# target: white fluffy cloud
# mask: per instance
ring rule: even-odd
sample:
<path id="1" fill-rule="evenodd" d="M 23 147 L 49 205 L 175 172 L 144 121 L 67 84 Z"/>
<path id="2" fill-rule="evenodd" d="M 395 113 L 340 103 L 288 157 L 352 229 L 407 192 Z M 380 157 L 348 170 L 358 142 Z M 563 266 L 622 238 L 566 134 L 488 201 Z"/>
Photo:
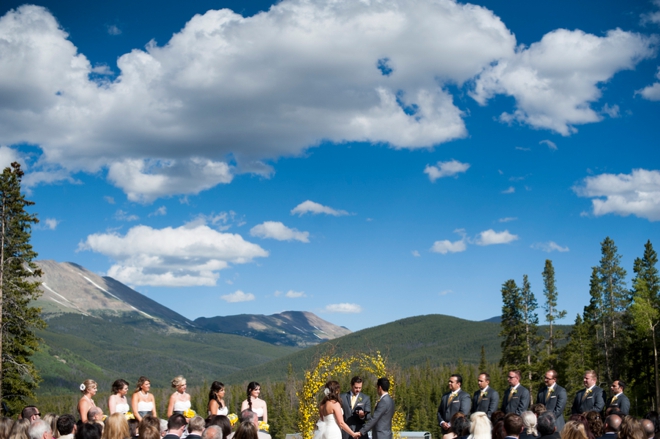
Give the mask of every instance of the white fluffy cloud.
<path id="1" fill-rule="evenodd" d="M 360 305 L 352 303 L 340 303 L 334 304 L 327 305 L 324 309 L 325 312 L 332 313 L 361 313 L 362 309 Z"/>
<path id="2" fill-rule="evenodd" d="M 221 296 L 221 299 L 229 303 L 234 303 L 250 301 L 256 300 L 254 294 L 250 293 L 246 293 L 240 290 L 238 290 L 233 293 Z"/>
<path id="3" fill-rule="evenodd" d="M 291 214 L 297 214 L 301 216 L 307 213 L 315 214 L 319 214 L 321 213 L 334 216 L 342 216 L 350 214 L 344 210 L 339 210 L 326 206 L 320 204 L 309 200 L 306 201 L 301 203 L 291 210 Z"/>
<path id="4" fill-rule="evenodd" d="M 448 240 L 435 241 L 430 251 L 443 254 L 461 252 L 465 251 L 467 247 L 464 239 L 452 242 Z"/>
<path id="5" fill-rule="evenodd" d="M 16 162 L 22 162 L 20 155 L 17 151 L 13 149 L 6 146 L 0 146 L 0 172 L 7 167 L 9 167 L 11 163 Z"/>
<path id="6" fill-rule="evenodd" d="M 246 241 L 239 234 L 222 233 L 202 224 L 156 229 L 142 225 L 133 227 L 123 236 L 116 233 L 100 233 L 89 235 L 84 242 L 79 243 L 79 250 L 89 250 L 103 254 L 113 259 L 116 263 L 112 265 L 107 274 L 120 281 L 132 285 L 145 285 L 178 287 L 185 286 L 214 286 L 219 276 L 218 272 L 232 263 L 237 264 L 247 263 L 258 257 L 267 257 L 269 253 L 257 245 Z"/>
<path id="7" fill-rule="evenodd" d="M 542 243 L 536 243 L 531 246 L 531 248 L 541 250 L 549 253 L 554 251 L 563 252 L 568 252 L 570 249 L 566 246 L 562 246 L 558 244 L 553 241 Z"/>
<path id="8" fill-rule="evenodd" d="M 660 101 L 660 82 L 656 82 L 651 85 L 637 91 L 636 94 L 639 94 L 646 99 L 653 101 Z M 656 75 L 656 79 L 660 80 L 660 66 Z"/>
<path id="9" fill-rule="evenodd" d="M 432 182 L 440 178 L 452 176 L 462 173 L 466 172 L 469 168 L 471 164 L 460 162 L 456 160 L 444 161 L 446 162 L 439 161 L 436 166 L 427 165 L 424 171 L 429 177 Z"/>
<path id="10" fill-rule="evenodd" d="M 294 299 L 295 298 L 300 298 L 307 297 L 305 293 L 301 291 L 299 292 L 292 290 L 290 290 L 285 293 L 284 294 L 285 297 Z M 283 292 L 279 291 L 275 291 L 275 296 L 281 296 Z"/>
<path id="11" fill-rule="evenodd" d="M 492 229 L 488 229 L 490 230 L 482 231 L 477 237 L 475 243 L 478 245 L 484 246 L 498 244 L 507 244 L 520 238 L 516 235 L 512 234 L 507 230 L 500 232 L 496 232 Z"/>
<path id="12" fill-rule="evenodd" d="M 626 69 L 632 69 L 640 60 L 653 56 L 653 46 L 655 39 L 617 29 L 609 31 L 602 37 L 575 30 L 558 29 L 547 34 L 541 40 L 527 48 L 520 48 L 514 56 L 502 60 L 486 69 L 477 80 L 471 96 L 481 104 L 498 94 L 513 96 L 516 101 L 516 110 L 512 113 L 503 113 L 500 118 L 505 122 L 517 121 L 538 128 L 549 129 L 567 136 L 576 131 L 575 125 L 600 121 L 602 116 L 591 108 L 591 104 L 599 100 L 602 94 L 599 86 L 609 80 L 616 72 Z"/>
<path id="13" fill-rule="evenodd" d="M 233 177 L 230 166 L 223 162 L 215 162 L 210 160 L 197 158 L 192 158 L 184 160 L 153 160 L 149 161 L 130 159 L 110 164 L 108 172 L 108 179 L 127 194 L 129 200 L 145 203 L 152 202 L 157 198 L 174 194 L 196 194 L 203 190 L 208 189 L 222 183 L 230 183 Z"/>
<path id="14" fill-rule="evenodd" d="M 496 15 L 483 7 L 450 1 L 386 0 L 378 2 L 285 0 L 250 18 L 227 10 L 212 10 L 194 17 L 162 47 L 152 44 L 120 56 L 116 66 L 117 76 L 94 79 L 94 68 L 45 8 L 27 4 L 0 17 L 0 143 L 10 145 L 24 142 L 39 145 L 43 149 L 42 164 L 55 164 L 68 171 L 97 171 L 111 166 L 110 181 L 122 188 L 133 200 L 146 201 L 169 194 L 194 193 L 232 178 L 230 171 L 218 168 L 232 157 L 241 172 L 267 169 L 258 161 L 286 155 L 294 155 L 325 140 L 333 142 L 358 141 L 385 143 L 395 148 L 426 148 L 467 135 L 461 112 L 445 86 L 469 81 L 491 63 L 514 53 L 516 39 Z M 197 170 L 209 172 L 197 180 Z M 191 160 L 207 160 L 206 166 Z"/>
<path id="15" fill-rule="evenodd" d="M 42 223 L 42 228 L 48 230 L 55 230 L 60 222 L 56 219 L 52 218 L 46 218 Z"/>
<path id="16" fill-rule="evenodd" d="M 262 238 L 270 238 L 282 241 L 288 241 L 295 240 L 306 243 L 309 243 L 309 232 L 303 232 L 287 227 L 282 222 L 267 221 L 263 223 L 255 226 L 250 231 L 250 235 Z"/>
<path id="17" fill-rule="evenodd" d="M 549 140 L 545 139 L 547 140 L 542 140 L 538 143 L 540 144 L 544 144 L 551 150 L 555 151 L 558 149 L 557 145 L 553 142 Z"/>
<path id="18" fill-rule="evenodd" d="M 582 183 L 573 189 L 579 196 L 592 198 L 593 215 L 599 216 L 612 213 L 624 216 L 633 215 L 653 221 L 660 221 L 660 171 L 656 170 L 634 169 L 631 174 L 603 174 L 585 178 Z"/>

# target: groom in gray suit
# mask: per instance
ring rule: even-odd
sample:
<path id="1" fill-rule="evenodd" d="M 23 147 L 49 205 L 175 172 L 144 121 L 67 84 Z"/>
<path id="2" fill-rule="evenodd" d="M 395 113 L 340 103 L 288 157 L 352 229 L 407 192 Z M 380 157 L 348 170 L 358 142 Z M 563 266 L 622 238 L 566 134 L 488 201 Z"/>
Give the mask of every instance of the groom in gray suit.
<path id="1" fill-rule="evenodd" d="M 366 436 L 368 431 L 372 430 L 372 439 L 393 439 L 392 426 L 392 420 L 395 410 L 393 401 L 388 393 L 390 386 L 389 380 L 385 377 L 377 379 L 377 392 L 380 398 L 376 404 L 375 409 L 370 420 L 361 428 L 359 432 L 362 437 Z"/>
<path id="2" fill-rule="evenodd" d="M 371 411 L 371 404 L 369 396 L 361 392 L 363 381 L 360 377 L 356 376 L 351 379 L 351 390 L 341 395 L 340 401 L 342 406 L 345 423 L 354 431 L 359 431 L 368 419 L 368 416 Z M 342 430 L 342 435 L 343 439 L 349 439 L 349 434 Z"/>

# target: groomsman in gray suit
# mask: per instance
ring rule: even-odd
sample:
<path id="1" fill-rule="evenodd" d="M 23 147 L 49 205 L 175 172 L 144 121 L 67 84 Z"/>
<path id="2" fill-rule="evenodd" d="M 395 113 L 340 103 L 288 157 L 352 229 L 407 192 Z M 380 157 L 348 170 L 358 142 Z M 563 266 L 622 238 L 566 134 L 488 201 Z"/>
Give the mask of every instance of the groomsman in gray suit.
<path id="1" fill-rule="evenodd" d="M 392 439 L 393 435 L 392 430 L 392 420 L 395 409 L 393 400 L 388 393 L 390 386 L 389 380 L 385 377 L 377 379 L 377 392 L 379 396 L 379 400 L 376 404 L 375 409 L 369 421 L 361 428 L 359 432 L 362 437 L 366 436 L 368 431 L 372 431 L 372 439 Z"/>
<path id="2" fill-rule="evenodd" d="M 466 416 L 470 415 L 471 401 L 469 394 L 461 389 L 462 385 L 462 376 L 458 374 L 450 375 L 448 386 L 450 391 L 444 394 L 441 399 L 437 414 L 438 423 L 446 434 L 450 427 L 450 420 L 455 413 L 460 412 Z"/>
<path id="3" fill-rule="evenodd" d="M 540 390 L 537 395 L 536 403 L 540 403 L 545 405 L 547 411 L 552 412 L 556 420 L 556 427 L 559 432 L 563 429 L 565 422 L 563 414 L 567 401 L 567 394 L 565 389 L 557 384 L 557 372 L 554 370 L 548 370 L 544 376 L 544 380 L 546 387 Z"/>
<path id="4" fill-rule="evenodd" d="M 613 395 L 608 404 L 606 409 L 617 409 L 624 415 L 628 415 L 630 410 L 630 402 L 627 396 L 623 393 L 626 385 L 623 381 L 619 380 L 615 380 L 611 386 L 612 394 Z"/>
<path id="5" fill-rule="evenodd" d="M 596 385 L 597 379 L 596 371 L 591 370 L 586 371 L 583 379 L 584 389 L 578 391 L 574 399 L 571 411 L 572 414 L 580 414 L 592 411 L 600 412 L 604 407 L 605 403 L 602 389 Z"/>
<path id="6" fill-rule="evenodd" d="M 483 372 L 478 377 L 478 385 L 480 390 L 476 391 L 473 396 L 471 413 L 480 412 L 486 413 L 489 419 L 493 412 L 497 410 L 499 399 L 499 395 L 497 391 L 489 387 L 490 379 L 489 374 Z"/>
<path id="7" fill-rule="evenodd" d="M 503 399 L 501 410 L 507 414 L 509 413 L 513 413 L 520 415 L 529 409 L 531 399 L 529 391 L 524 386 L 520 385 L 521 373 L 519 370 L 513 370 L 508 372 L 507 379 L 510 386 L 505 393 Z"/>
<path id="8" fill-rule="evenodd" d="M 344 415 L 344 422 L 354 431 L 359 431 L 364 425 L 371 410 L 371 404 L 369 396 L 361 392 L 363 384 L 363 381 L 360 377 L 356 376 L 351 379 L 351 390 L 341 395 L 341 402 Z M 342 430 L 342 435 L 343 439 L 349 439 L 349 435 Z"/>

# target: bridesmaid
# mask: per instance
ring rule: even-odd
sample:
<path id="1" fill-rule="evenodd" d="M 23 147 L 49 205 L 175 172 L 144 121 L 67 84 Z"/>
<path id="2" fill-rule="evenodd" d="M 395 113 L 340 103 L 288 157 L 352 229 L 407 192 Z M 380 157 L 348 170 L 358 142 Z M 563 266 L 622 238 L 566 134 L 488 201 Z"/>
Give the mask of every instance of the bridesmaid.
<path id="1" fill-rule="evenodd" d="M 214 381 L 211 386 L 209 394 L 209 399 L 207 407 L 209 416 L 220 415 L 228 416 L 228 409 L 224 401 L 225 392 L 225 388 L 224 384 L 218 381 Z"/>
<path id="2" fill-rule="evenodd" d="M 155 400 L 153 394 L 149 393 L 150 387 L 150 382 L 147 377 L 141 376 L 138 380 L 134 393 L 132 397 L 131 406 L 135 417 L 138 421 L 142 421 L 142 419 L 145 415 L 150 414 L 157 418 L 157 414 L 155 404 Z"/>
<path id="3" fill-rule="evenodd" d="M 80 418 L 83 423 L 87 423 L 87 414 L 90 408 L 95 407 L 95 403 L 92 398 L 97 392 L 97 384 L 94 380 L 88 379 L 80 385 L 80 389 L 83 394 L 77 405 L 77 409 L 80 415 Z"/>
<path id="4" fill-rule="evenodd" d="M 180 375 L 174 378 L 171 383 L 172 387 L 177 390 L 170 396 L 167 412 L 168 418 L 174 414 L 182 414 L 191 407 L 190 394 L 186 393 L 187 383 L 184 377 Z"/>
<path id="5" fill-rule="evenodd" d="M 126 414 L 130 409 L 126 396 L 127 395 L 129 383 L 122 379 L 117 379 L 112 385 L 112 394 L 109 398 L 108 402 L 109 412 L 110 415 L 117 413 Z"/>
<path id="6" fill-rule="evenodd" d="M 267 405 L 265 401 L 259 398 L 260 392 L 260 384 L 256 382 L 249 382 L 247 389 L 247 399 L 243 401 L 241 407 L 241 411 L 248 409 L 254 412 L 258 415 L 260 421 L 267 423 Z"/>

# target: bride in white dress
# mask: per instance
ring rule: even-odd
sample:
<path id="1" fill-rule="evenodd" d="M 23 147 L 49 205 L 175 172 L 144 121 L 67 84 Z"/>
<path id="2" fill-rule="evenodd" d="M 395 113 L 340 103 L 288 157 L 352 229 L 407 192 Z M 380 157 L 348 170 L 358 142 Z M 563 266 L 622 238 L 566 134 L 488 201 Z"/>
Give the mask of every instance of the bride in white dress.
<path id="1" fill-rule="evenodd" d="M 341 430 L 343 430 L 355 439 L 361 436 L 360 434 L 352 431 L 348 425 L 344 421 L 343 416 L 343 412 L 340 401 L 340 384 L 336 381 L 330 381 L 326 384 L 324 392 L 325 396 L 321 402 L 319 408 L 320 419 L 317 424 L 318 428 L 313 439 L 341 439 L 342 435 Z"/>

